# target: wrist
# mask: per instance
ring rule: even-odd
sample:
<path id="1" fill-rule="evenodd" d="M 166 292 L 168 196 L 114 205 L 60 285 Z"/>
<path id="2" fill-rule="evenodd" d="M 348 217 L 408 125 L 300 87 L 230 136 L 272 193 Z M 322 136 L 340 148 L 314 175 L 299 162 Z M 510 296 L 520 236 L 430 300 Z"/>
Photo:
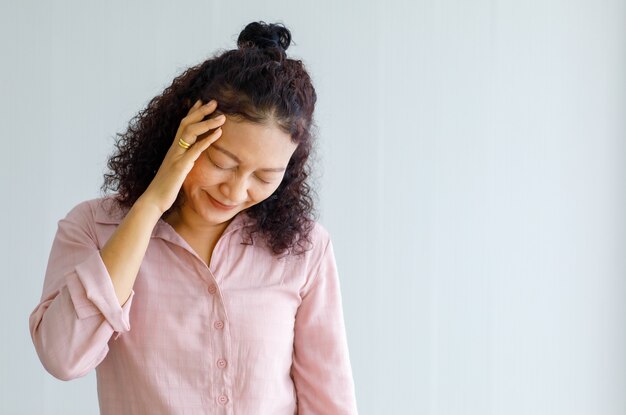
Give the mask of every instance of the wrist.
<path id="1" fill-rule="evenodd" d="M 137 200 L 133 206 L 132 205 L 131 211 L 140 212 L 142 217 L 148 217 L 154 219 L 155 224 L 161 216 L 162 216 L 164 212 L 159 205 L 143 195 L 137 199 Z"/>

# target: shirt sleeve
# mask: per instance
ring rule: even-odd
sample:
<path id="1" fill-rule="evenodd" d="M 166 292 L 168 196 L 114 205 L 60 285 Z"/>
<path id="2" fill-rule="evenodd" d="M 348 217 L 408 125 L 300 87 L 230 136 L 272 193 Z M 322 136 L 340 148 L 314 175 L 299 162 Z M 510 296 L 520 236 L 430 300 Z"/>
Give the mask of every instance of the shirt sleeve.
<path id="1" fill-rule="evenodd" d="M 343 314 L 339 278 L 332 243 L 329 239 L 317 271 L 314 276 L 309 288 L 302 297 L 302 301 L 296 314 L 294 333 L 294 350 L 291 374 L 296 388 L 299 415 L 320 414 L 357 414 L 356 400 Z"/>
<path id="2" fill-rule="evenodd" d="M 38 355 L 45 369 L 56 378 L 63 380 L 71 380 L 85 375 L 99 364 L 106 356 L 109 349 L 108 342 L 116 331 L 115 341 L 120 334 L 130 330 L 129 312 L 134 294 L 134 289 L 124 305 L 120 306 L 110 277 L 101 257 L 96 238 L 92 210 L 86 201 L 71 210 L 64 219 L 60 220 L 50 253 L 40 302 L 29 316 L 29 324 L 31 336 Z"/>

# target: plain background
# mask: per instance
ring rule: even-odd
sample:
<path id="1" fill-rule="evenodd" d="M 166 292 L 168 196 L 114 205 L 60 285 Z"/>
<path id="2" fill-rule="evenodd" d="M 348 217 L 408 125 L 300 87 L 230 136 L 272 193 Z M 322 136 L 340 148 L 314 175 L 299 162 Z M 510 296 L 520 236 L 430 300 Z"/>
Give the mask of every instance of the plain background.
<path id="1" fill-rule="evenodd" d="M 316 119 L 319 129 L 318 185 L 320 220 L 330 231 L 335 245 L 360 414 L 575 415 L 626 413 L 626 209 L 626 5 L 623 0 L 439 1 L 300 2 L 267 0 L 257 1 L 111 1 L 1 2 L 0 9 L 2 152 L 2 250 L 0 412 L 4 414 L 85 414 L 98 412 L 95 373 L 64 383 L 47 374 L 37 358 L 28 330 L 28 316 L 39 301 L 47 259 L 58 221 L 78 202 L 97 196 L 115 133 L 124 131 L 129 120 L 188 66 L 197 64 L 219 50 L 233 48 L 239 31 L 250 21 L 282 22 L 291 30 L 295 43 L 287 53 L 303 60 L 312 76 L 319 96 Z"/>

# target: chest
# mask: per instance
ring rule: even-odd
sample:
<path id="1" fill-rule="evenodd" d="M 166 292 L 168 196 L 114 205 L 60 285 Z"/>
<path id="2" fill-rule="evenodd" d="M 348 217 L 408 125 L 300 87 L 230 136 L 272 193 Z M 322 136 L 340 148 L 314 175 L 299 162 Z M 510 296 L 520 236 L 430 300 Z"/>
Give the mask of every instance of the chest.
<path id="1" fill-rule="evenodd" d="M 292 357 L 295 317 L 301 300 L 298 293 L 304 278 L 280 262 L 263 260 L 252 253 L 245 255 L 216 253 L 213 259 L 214 271 L 210 269 L 190 252 L 179 251 L 180 247 L 167 245 L 158 249 L 148 249 L 134 285 L 135 294 L 130 314 L 131 330 L 115 342 L 115 349 L 137 365 L 163 368 L 162 373 L 173 376 L 162 380 L 171 386 L 179 386 L 175 368 L 184 366 L 192 378 L 205 379 L 206 374 L 219 369 L 218 362 L 237 371 L 243 369 L 236 366 L 263 363 L 263 371 L 272 370 L 288 371 Z"/>

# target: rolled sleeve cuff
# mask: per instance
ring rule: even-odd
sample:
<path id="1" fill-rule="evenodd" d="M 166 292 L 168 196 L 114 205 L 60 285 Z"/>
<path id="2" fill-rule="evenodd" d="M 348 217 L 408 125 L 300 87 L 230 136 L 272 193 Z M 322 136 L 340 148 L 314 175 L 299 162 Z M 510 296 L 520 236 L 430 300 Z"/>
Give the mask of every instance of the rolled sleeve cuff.
<path id="1" fill-rule="evenodd" d="M 117 333 L 115 340 L 123 332 L 130 331 L 130 323 L 129 314 L 134 293 L 133 289 L 124 305 L 120 306 L 112 281 L 98 251 L 94 251 L 86 260 L 75 267 L 75 271 L 66 276 L 66 283 L 78 318 L 83 319 L 100 313 Z"/>

